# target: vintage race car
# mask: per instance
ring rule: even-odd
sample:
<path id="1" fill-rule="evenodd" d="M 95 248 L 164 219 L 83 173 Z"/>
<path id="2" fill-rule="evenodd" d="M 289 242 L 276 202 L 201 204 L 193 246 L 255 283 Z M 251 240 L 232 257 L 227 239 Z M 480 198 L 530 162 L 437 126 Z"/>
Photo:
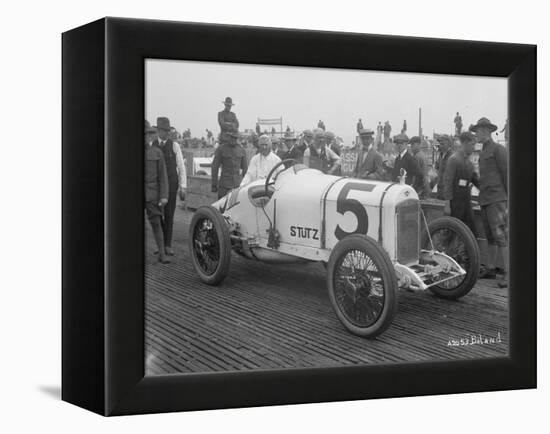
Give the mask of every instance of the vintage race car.
<path id="1" fill-rule="evenodd" d="M 416 191 L 406 184 L 364 180 L 328 175 L 287 159 L 276 165 L 265 180 L 259 180 L 234 190 L 210 206 L 199 208 L 193 216 L 189 231 L 190 255 L 195 269 L 202 281 L 214 285 L 220 284 L 228 273 L 232 251 L 249 259 L 274 263 L 319 262 L 326 266 L 329 297 L 338 318 L 350 332 L 365 337 L 376 337 L 389 326 L 397 309 L 397 289 L 430 290 L 443 298 L 456 299 L 468 293 L 477 280 L 479 267 L 479 252 L 476 240 L 465 224 L 451 217 L 438 218 L 427 226 Z"/>

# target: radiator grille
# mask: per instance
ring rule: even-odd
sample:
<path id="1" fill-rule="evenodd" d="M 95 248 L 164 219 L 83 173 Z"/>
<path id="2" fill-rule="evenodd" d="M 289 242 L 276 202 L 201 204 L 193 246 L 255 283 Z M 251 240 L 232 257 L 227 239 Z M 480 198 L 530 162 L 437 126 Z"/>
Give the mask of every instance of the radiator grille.
<path id="1" fill-rule="evenodd" d="M 402 264 L 405 265 L 418 261 L 419 255 L 419 201 L 415 199 L 410 199 L 399 203 L 396 207 L 396 243 L 397 261 Z"/>

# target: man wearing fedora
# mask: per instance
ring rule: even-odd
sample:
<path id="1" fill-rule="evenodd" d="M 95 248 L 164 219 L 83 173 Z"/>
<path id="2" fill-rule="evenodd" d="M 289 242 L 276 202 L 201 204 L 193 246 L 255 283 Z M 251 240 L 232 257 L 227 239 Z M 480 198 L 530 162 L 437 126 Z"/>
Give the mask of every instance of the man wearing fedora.
<path id="1" fill-rule="evenodd" d="M 211 192 L 218 192 L 218 198 L 224 197 L 231 189 L 239 187 L 242 179 L 248 168 L 245 150 L 238 144 L 239 133 L 235 131 L 225 132 L 225 139 L 216 149 L 212 163 L 211 169 L 212 173 L 212 187 Z M 218 180 L 218 174 L 221 166 L 221 174 Z"/>
<path id="2" fill-rule="evenodd" d="M 187 184 L 185 163 L 183 157 L 179 144 L 169 139 L 171 128 L 169 119 L 166 117 L 157 117 L 157 126 L 158 137 L 152 144 L 161 150 L 164 157 L 167 171 L 169 186 L 168 202 L 164 208 L 164 213 L 162 223 L 164 238 L 165 250 L 166 254 L 171 256 L 175 254 L 172 247 L 173 226 L 177 195 L 179 189 L 184 197 Z"/>
<path id="3" fill-rule="evenodd" d="M 406 170 L 405 179 L 405 183 L 412 186 L 416 185 L 417 179 L 420 175 L 418 165 L 415 159 L 408 151 L 407 146 L 409 139 L 406 134 L 400 133 L 393 138 L 398 154 L 394 162 L 394 166 L 392 172 L 392 182 L 399 182 L 401 177 L 401 169 Z"/>
<path id="4" fill-rule="evenodd" d="M 361 129 L 359 132 L 360 138 L 362 145 L 362 149 L 359 151 L 355 168 L 353 172 L 353 177 L 363 179 L 385 180 L 385 171 L 383 165 L 383 156 L 374 148 L 374 131 L 370 129 Z"/>
<path id="5" fill-rule="evenodd" d="M 282 160 L 287 159 L 293 159 L 298 163 L 302 163 L 303 157 L 303 150 L 299 149 L 298 140 L 294 132 L 289 133 L 291 134 L 285 135 L 284 140 L 287 148 L 287 152 L 281 158 Z"/>
<path id="6" fill-rule="evenodd" d="M 221 140 L 223 141 L 225 138 L 227 133 L 232 132 L 238 131 L 239 125 L 236 114 L 230 110 L 234 104 L 231 97 L 226 97 L 223 103 L 226 108 L 218 113 L 218 122 L 220 126 L 221 132 Z"/>
<path id="7" fill-rule="evenodd" d="M 507 206 L 508 176 L 507 153 L 505 148 L 492 139 L 492 133 L 497 130 L 497 126 L 493 124 L 486 118 L 480 118 L 476 124 L 471 126 L 469 130 L 476 134 L 477 141 L 483 145 L 479 156 L 480 186 L 479 200 L 483 225 L 488 244 L 487 267 L 481 277 L 496 278 L 495 264 L 498 256 L 502 261 L 504 268 L 503 276 L 498 283 L 499 287 L 507 287 L 508 247 L 508 213 Z"/>
<path id="8" fill-rule="evenodd" d="M 159 262 L 165 264 L 170 262 L 166 256 L 162 227 L 163 207 L 167 204 L 169 189 L 166 167 L 163 154 L 158 147 L 151 146 L 151 143 L 157 131 L 152 128 L 149 122 L 145 121 L 144 143 L 145 147 L 145 207 L 148 219 L 150 223 L 154 237 L 158 250 Z"/>

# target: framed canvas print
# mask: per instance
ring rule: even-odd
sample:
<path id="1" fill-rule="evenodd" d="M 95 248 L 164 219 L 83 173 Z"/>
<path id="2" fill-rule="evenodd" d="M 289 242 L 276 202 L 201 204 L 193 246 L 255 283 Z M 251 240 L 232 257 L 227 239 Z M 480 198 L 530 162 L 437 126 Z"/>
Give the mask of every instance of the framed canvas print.
<path id="1" fill-rule="evenodd" d="M 530 388 L 536 387 L 536 199 L 536 46 L 525 45 L 107 18 L 63 33 L 63 399 L 103 415 L 111 415 Z"/>

